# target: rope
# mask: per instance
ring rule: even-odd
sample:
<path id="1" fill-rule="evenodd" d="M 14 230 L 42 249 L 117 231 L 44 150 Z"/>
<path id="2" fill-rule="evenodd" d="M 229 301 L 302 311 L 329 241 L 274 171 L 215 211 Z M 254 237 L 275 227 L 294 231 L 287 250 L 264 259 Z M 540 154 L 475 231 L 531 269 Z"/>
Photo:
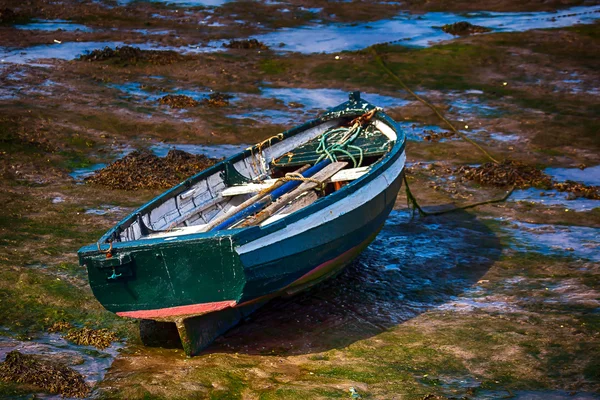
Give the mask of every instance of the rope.
<path id="1" fill-rule="evenodd" d="M 436 107 L 425 99 L 418 95 L 409 88 L 394 72 L 389 69 L 373 46 L 369 48 L 373 55 L 375 60 L 380 67 L 397 82 L 401 85 L 404 90 L 405 90 L 419 101 L 434 111 L 437 116 L 448 125 L 449 128 L 457 135 L 477 148 L 481 152 L 491 161 L 496 164 L 499 163 L 493 156 L 478 144 L 458 130 Z"/>
<path id="2" fill-rule="evenodd" d="M 257 159 L 257 156 L 261 154 L 265 145 L 271 146 L 273 139 L 283 140 L 284 134 L 279 132 L 278 134 L 270 137 L 260 142 L 253 146 L 246 149 L 251 151 L 251 165 L 253 169 L 257 176 L 262 175 L 258 164 L 260 160 Z M 256 154 L 255 150 L 256 148 Z"/>
<path id="3" fill-rule="evenodd" d="M 350 144 L 363 132 L 368 133 L 368 126 L 363 130 L 363 125 L 367 124 L 379 109 L 375 108 L 353 119 L 350 123 L 351 127 L 340 127 L 331 129 L 322 134 L 319 140 L 319 144 L 315 152 L 320 155 L 316 162 L 317 163 L 326 158 L 335 163 L 338 159 L 335 153 L 340 153 L 348 157 L 352 162 L 354 168 L 360 167 L 363 161 L 364 153 L 361 147 Z M 329 138 L 339 134 L 343 134 L 336 142 L 330 145 L 326 142 Z M 348 149 L 358 150 L 359 156 L 358 162 L 355 156 Z"/>
<path id="4" fill-rule="evenodd" d="M 409 187 L 406 176 L 405 174 L 403 178 L 406 192 L 408 207 L 413 209 L 413 217 L 414 215 L 414 210 L 417 210 L 420 216 L 436 216 L 460 210 L 463 210 L 476 207 L 483 205 L 502 202 L 506 201 L 513 192 L 515 188 L 514 186 L 501 198 L 494 199 L 473 203 L 462 206 L 457 206 L 451 209 L 433 212 L 428 212 L 422 209 L 417 200 L 412 193 Z"/>
<path id="5" fill-rule="evenodd" d="M 111 258 L 112 256 L 113 244 L 112 240 L 110 243 L 109 241 L 109 249 L 105 250 L 102 250 L 99 242 L 97 242 L 97 248 L 99 252 L 105 253 L 107 258 Z"/>

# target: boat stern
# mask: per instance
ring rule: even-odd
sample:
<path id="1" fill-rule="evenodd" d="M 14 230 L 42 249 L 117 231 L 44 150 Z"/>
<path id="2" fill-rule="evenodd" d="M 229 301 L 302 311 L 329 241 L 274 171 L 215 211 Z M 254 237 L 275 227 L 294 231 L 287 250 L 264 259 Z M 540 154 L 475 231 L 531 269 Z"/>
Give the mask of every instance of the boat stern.
<path id="1" fill-rule="evenodd" d="M 161 321 L 173 321 L 218 311 L 235 306 L 241 297 L 245 281 L 244 270 L 239 257 L 234 250 L 233 237 L 224 235 L 207 237 L 193 237 L 170 240 L 159 239 L 119 243 L 110 246 L 105 244 L 100 248 L 96 245 L 83 247 L 78 253 L 80 264 L 87 268 L 90 285 L 95 296 L 106 309 L 120 316 Z"/>

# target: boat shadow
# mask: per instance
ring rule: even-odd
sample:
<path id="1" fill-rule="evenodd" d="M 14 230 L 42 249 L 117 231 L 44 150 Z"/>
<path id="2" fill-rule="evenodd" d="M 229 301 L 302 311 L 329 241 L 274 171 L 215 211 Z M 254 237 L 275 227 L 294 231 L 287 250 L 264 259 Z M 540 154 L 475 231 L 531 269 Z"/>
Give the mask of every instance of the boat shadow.
<path id="1" fill-rule="evenodd" d="M 338 276 L 308 291 L 291 298 L 274 300 L 257 311 L 249 318 L 217 339 L 204 353 L 216 353 L 231 352 L 249 354 L 274 355 L 309 354 L 347 346 L 357 341 L 369 338 L 443 304 L 473 286 L 488 270 L 501 255 L 501 244 L 496 234 L 472 214 L 465 211 L 459 211 L 440 216 L 412 219 L 409 210 L 393 210 L 376 239 L 361 256 Z"/>

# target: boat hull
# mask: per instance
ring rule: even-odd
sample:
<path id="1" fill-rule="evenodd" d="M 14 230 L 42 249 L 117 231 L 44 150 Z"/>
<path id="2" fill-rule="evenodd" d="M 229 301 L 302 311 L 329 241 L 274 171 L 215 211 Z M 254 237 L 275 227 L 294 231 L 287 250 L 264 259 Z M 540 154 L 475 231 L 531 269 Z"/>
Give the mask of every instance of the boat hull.
<path id="1" fill-rule="evenodd" d="M 193 354 L 258 307 L 274 297 L 293 295 L 337 274 L 357 256 L 376 236 L 392 209 L 401 186 L 405 163 L 405 138 L 401 136 L 371 168 L 369 172 L 313 203 L 278 220 L 261 225 L 208 232 L 144 237 L 142 241 L 127 226 L 143 227 L 141 214 L 152 217 L 154 204 L 177 204 L 175 197 L 180 198 L 203 176 L 214 176 L 217 168 L 228 171 L 227 165 L 237 163 L 246 153 L 241 153 L 175 187 L 130 215 L 101 239 L 115 238 L 108 249 L 93 245 L 83 247 L 79 252 L 80 263 L 87 267 L 91 287 L 96 297 L 106 309 L 124 317 L 175 323 L 187 354 Z M 294 135 L 320 125 L 311 123 L 306 126 L 291 130 L 288 139 L 295 143 Z M 331 111 L 328 118 L 337 118 L 350 112 L 342 104 L 337 111 Z M 382 113 L 379 117 L 389 129 L 398 130 L 393 120 Z M 362 107 L 350 111 L 361 116 L 369 103 L 349 102 Z M 209 185 L 223 185 L 222 181 L 213 179 Z M 124 229 L 129 229 L 129 233 L 123 237 Z"/>

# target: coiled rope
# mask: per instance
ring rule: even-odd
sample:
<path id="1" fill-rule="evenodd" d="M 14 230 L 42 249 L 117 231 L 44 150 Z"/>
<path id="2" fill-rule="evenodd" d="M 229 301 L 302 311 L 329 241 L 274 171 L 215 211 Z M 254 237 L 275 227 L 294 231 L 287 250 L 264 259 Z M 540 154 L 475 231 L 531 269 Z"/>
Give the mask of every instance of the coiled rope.
<path id="1" fill-rule="evenodd" d="M 363 128 L 373 117 L 378 110 L 376 108 L 352 120 L 349 127 L 339 127 L 330 129 L 321 135 L 316 153 L 320 155 L 316 162 L 317 163 L 328 157 L 331 162 L 335 162 L 339 159 L 336 154 L 344 155 L 352 161 L 354 168 L 360 167 L 363 161 L 364 153 L 362 148 L 351 144 L 363 131 L 367 132 L 367 128 Z M 353 149 L 358 151 L 358 160 L 348 149 Z M 332 139 L 332 143 L 328 143 L 328 139 Z"/>

